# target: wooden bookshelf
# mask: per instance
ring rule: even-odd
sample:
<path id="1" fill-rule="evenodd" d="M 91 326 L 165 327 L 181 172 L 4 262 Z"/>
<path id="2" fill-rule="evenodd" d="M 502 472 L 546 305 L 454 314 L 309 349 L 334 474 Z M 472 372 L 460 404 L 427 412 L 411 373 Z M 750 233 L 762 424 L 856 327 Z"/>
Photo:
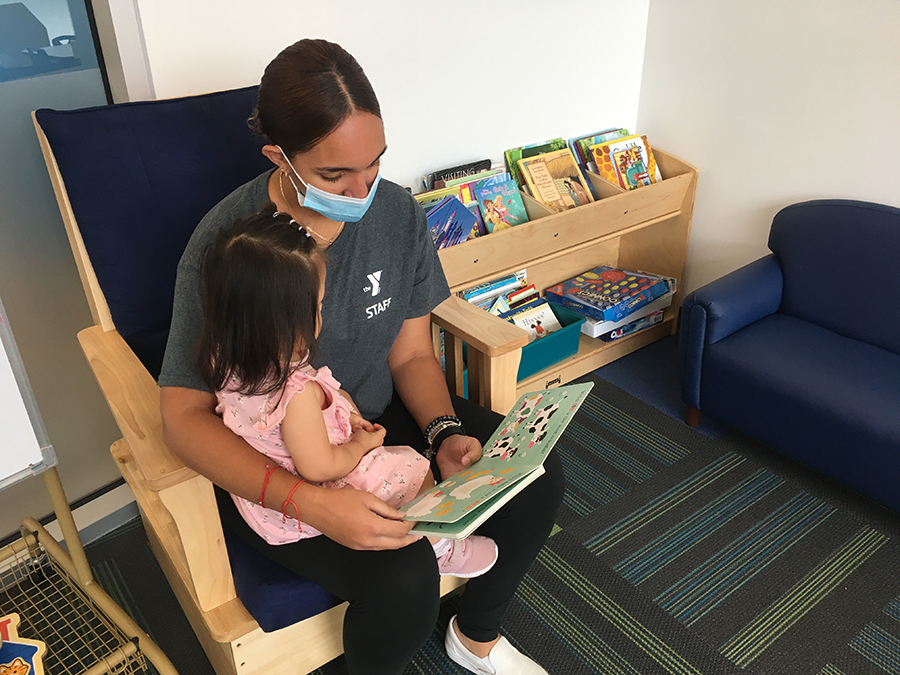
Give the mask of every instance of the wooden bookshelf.
<path id="1" fill-rule="evenodd" d="M 444 328 L 448 384 L 459 394 L 462 390 L 461 342 L 468 342 L 469 397 L 484 405 L 504 414 L 522 392 L 563 384 L 676 331 L 681 298 L 681 290 L 698 175 L 696 168 L 669 153 L 654 149 L 664 181 L 627 192 L 593 174 L 587 174 L 601 198 L 597 202 L 556 214 L 526 195 L 522 195 L 531 222 L 439 251 L 439 256 L 453 292 L 526 268 L 529 281 L 542 290 L 601 264 L 676 277 L 679 288 L 659 325 L 609 343 L 581 334 L 577 353 L 521 381 L 515 382 L 522 347 L 527 341 L 526 332 L 479 309 L 469 311 L 458 298 L 451 298 L 434 311 L 434 325 Z"/>

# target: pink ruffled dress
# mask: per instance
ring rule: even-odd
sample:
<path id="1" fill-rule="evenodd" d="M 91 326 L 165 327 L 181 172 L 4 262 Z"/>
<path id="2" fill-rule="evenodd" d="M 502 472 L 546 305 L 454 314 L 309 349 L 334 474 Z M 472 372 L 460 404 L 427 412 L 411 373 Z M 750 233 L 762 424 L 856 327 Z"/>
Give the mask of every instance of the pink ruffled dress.
<path id="1" fill-rule="evenodd" d="M 281 426 L 287 405 L 295 394 L 303 390 L 308 382 L 315 381 L 322 387 L 330 403 L 323 411 L 330 442 L 335 445 L 346 442 L 351 435 L 350 418 L 352 408 L 348 400 L 338 393 L 340 385 L 326 366 L 317 371 L 311 368 L 299 369 L 290 378 L 282 396 L 276 393 L 265 396 L 244 396 L 230 389 L 216 393 L 219 402 L 217 410 L 228 428 L 245 439 L 250 445 L 288 471 L 298 476 L 293 460 L 283 441 Z M 327 488 L 351 487 L 369 492 L 396 508 L 411 501 L 417 494 L 429 469 L 428 461 L 409 446 L 382 447 L 369 451 L 350 473 L 340 479 L 317 484 Z M 317 529 L 293 519 L 284 520 L 281 512 L 232 495 L 238 510 L 252 529 L 269 543 L 275 545 L 289 543 L 321 534 Z"/>

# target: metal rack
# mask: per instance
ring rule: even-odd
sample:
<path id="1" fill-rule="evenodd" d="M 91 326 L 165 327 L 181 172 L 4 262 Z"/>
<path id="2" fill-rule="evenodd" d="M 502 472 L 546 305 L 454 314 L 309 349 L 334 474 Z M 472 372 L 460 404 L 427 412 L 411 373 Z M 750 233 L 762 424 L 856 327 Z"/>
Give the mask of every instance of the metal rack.
<path id="1" fill-rule="evenodd" d="M 160 675 L 178 675 L 177 671 L 165 655 L 149 637 L 109 596 L 94 580 L 56 470 L 51 468 L 41 474 L 53 502 L 68 552 L 33 518 L 25 518 L 20 529 L 22 538 L 0 550 L 0 616 L 15 612 L 20 616 L 19 637 L 43 641 L 47 648 L 43 661 L 46 675 L 137 675 L 149 672 L 148 661 Z"/>

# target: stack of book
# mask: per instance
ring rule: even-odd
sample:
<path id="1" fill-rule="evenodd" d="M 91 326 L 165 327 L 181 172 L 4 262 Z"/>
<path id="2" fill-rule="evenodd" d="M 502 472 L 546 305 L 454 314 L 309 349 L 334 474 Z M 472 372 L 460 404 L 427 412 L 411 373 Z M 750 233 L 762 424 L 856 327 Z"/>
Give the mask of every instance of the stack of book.
<path id="1" fill-rule="evenodd" d="M 676 279 L 659 275 L 625 270 L 602 265 L 545 290 L 547 301 L 564 306 L 586 317 L 581 330 L 587 335 L 609 341 L 615 340 L 661 322 L 664 315 L 664 308 L 670 305 L 676 290 Z"/>
<path id="2" fill-rule="evenodd" d="M 529 342 L 542 338 L 562 328 L 552 309 L 545 299 L 540 297 L 534 284 L 528 284 L 526 269 L 461 291 L 459 296 L 471 303 L 524 329 L 529 333 Z"/>
<path id="3" fill-rule="evenodd" d="M 505 152 L 506 166 L 522 191 L 557 212 L 583 205 L 599 198 L 592 183 L 585 178 L 589 171 L 610 182 L 628 190 L 657 182 L 662 178 L 646 136 L 631 134 L 625 128 L 611 128 L 605 130 L 572 138 L 566 141 L 561 138 L 510 149 Z"/>
<path id="4" fill-rule="evenodd" d="M 610 128 L 602 131 L 574 137 L 566 141 L 562 137 L 505 150 L 505 165 L 484 159 L 438 170 L 422 177 L 423 191 L 413 196 L 425 209 L 435 246 L 441 248 L 522 224 L 529 220 L 522 197 L 523 192 L 557 213 L 588 204 L 600 198 L 593 183 L 585 177 L 590 172 L 626 190 L 652 184 L 662 179 L 655 157 L 646 136 L 634 134 L 623 128 Z"/>
<path id="5" fill-rule="evenodd" d="M 510 228 L 528 221 L 528 217 L 516 183 L 502 166 L 491 166 L 489 159 L 438 171 L 423 178 L 423 184 L 429 188 L 413 196 L 425 210 L 432 236 L 438 249 L 453 245 L 475 237 Z M 447 219 L 451 213 L 456 213 L 456 223 Z"/>

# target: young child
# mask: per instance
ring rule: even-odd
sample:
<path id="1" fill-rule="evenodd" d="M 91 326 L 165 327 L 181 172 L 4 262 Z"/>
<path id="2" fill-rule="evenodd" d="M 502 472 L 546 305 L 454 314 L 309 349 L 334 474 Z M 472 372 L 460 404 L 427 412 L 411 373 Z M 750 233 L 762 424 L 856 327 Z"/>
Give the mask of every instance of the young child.
<path id="1" fill-rule="evenodd" d="M 325 286 L 325 255 L 306 230 L 287 215 L 276 213 L 272 206 L 221 231 L 206 251 L 202 259 L 203 318 L 197 361 L 200 376 L 217 393 L 218 409 L 226 425 L 272 461 L 268 474 L 278 465 L 299 477 L 327 488 L 351 487 L 370 492 L 396 509 L 435 485 L 428 461 L 409 446 L 384 447 L 385 428 L 364 420 L 326 366 L 314 370 L 308 363 L 315 354 Z M 467 578 L 484 574 L 493 566 L 499 551 L 490 538 L 473 536 L 459 541 L 431 538 L 441 574 Z M 286 514 L 232 495 L 238 510 L 251 528 L 271 545 L 287 544 L 322 533 L 305 523 L 288 518 Z"/>

